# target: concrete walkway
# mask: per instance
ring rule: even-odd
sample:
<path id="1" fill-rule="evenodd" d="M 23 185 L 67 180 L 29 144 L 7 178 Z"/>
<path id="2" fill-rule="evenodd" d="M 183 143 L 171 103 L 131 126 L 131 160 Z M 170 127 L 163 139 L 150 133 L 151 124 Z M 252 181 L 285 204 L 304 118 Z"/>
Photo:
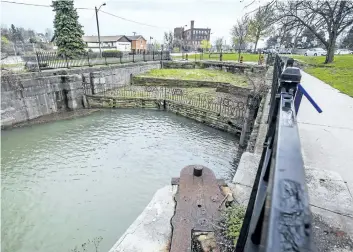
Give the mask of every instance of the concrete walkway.
<path id="1" fill-rule="evenodd" d="M 341 93 L 327 84 L 312 76 L 302 71 L 302 85 L 319 105 L 324 112 L 319 115 L 304 96 L 298 114 L 298 124 L 307 179 L 311 206 L 313 212 L 321 215 L 326 222 L 335 227 L 339 228 L 353 238 L 353 200 L 352 196 L 353 192 L 353 98 Z"/>

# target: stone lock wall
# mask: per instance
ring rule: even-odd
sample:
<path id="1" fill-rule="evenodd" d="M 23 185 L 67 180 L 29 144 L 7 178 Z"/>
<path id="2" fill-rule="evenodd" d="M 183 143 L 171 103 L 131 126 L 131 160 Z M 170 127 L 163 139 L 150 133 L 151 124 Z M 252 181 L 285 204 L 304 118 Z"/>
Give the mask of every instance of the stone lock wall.
<path id="1" fill-rule="evenodd" d="M 164 78 L 158 78 L 139 76 L 133 76 L 132 85 L 141 86 L 158 86 L 177 87 L 181 87 L 185 88 L 190 87 L 207 87 L 216 88 L 216 92 L 228 93 L 238 97 L 248 97 L 252 93 L 252 89 L 248 87 L 241 87 L 237 86 L 227 83 L 207 81 L 191 80 L 170 79 Z"/>
<path id="2" fill-rule="evenodd" d="M 75 109 L 83 106 L 79 99 L 82 99 L 83 92 L 82 85 L 82 79 L 80 75 L 75 74 L 63 76 L 58 75 L 54 76 L 39 76 L 29 79 L 24 76 L 10 75 L 1 77 L 1 126 L 4 127 L 13 125 L 13 124 L 29 120 L 45 115 L 61 111 L 67 109 Z"/>
<path id="3" fill-rule="evenodd" d="M 266 66 L 243 63 L 239 63 L 226 61 L 195 61 L 189 60 L 191 61 L 168 61 L 163 63 L 163 68 L 186 69 L 215 69 L 233 73 L 244 73 L 248 72 L 255 73 L 265 73 L 266 71 Z"/>
<path id="4" fill-rule="evenodd" d="M 243 124 L 243 118 L 236 118 L 238 119 L 223 116 L 216 112 L 196 107 L 189 104 L 179 103 L 175 101 L 152 98 L 135 98 L 113 97 L 93 95 L 87 95 L 87 101 L 90 107 L 95 108 L 152 108 L 169 111 L 197 121 L 220 130 L 235 134 L 237 134 L 241 132 Z"/>
<path id="5" fill-rule="evenodd" d="M 130 84 L 132 75 L 142 73 L 151 69 L 156 69 L 160 68 L 160 62 L 140 62 L 138 63 L 130 63 L 112 66 L 107 66 L 80 68 L 59 70 L 50 70 L 39 73 L 13 74 L 5 74 L 1 76 L 1 127 L 8 127 L 17 123 L 23 122 L 45 115 L 47 115 L 68 109 L 78 109 L 83 107 L 83 94 L 96 94 L 125 85 Z"/>

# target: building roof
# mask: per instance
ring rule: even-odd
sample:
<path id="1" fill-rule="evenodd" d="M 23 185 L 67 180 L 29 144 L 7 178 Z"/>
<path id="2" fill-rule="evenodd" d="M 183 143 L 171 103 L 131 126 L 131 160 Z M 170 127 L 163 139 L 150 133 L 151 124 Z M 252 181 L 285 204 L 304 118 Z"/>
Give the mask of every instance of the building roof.
<path id="1" fill-rule="evenodd" d="M 193 28 L 193 30 L 209 30 L 210 32 L 211 28 Z M 186 29 L 188 30 L 184 30 L 184 32 L 191 30 L 192 29 Z"/>
<path id="2" fill-rule="evenodd" d="M 127 38 L 129 38 L 131 40 L 137 40 L 141 38 L 146 41 L 146 39 L 141 35 L 137 35 L 133 36 L 127 36 Z"/>
<path id="3" fill-rule="evenodd" d="M 118 35 L 114 36 L 100 36 L 100 41 L 103 42 L 114 42 L 119 40 L 123 37 L 125 37 L 129 40 L 131 40 L 128 36 L 122 35 Z M 98 36 L 84 36 L 82 37 L 84 42 L 98 43 Z"/>

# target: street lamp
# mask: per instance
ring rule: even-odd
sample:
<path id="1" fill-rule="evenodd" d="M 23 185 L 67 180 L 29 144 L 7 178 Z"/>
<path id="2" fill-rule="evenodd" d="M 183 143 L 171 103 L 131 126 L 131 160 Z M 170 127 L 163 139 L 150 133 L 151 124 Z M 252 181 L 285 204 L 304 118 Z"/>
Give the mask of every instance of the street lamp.
<path id="1" fill-rule="evenodd" d="M 98 9 L 95 5 L 96 22 L 97 22 L 98 40 L 99 44 L 100 57 L 102 57 L 101 45 L 100 36 L 99 24 L 98 15 L 98 11 L 99 11 L 101 7 L 106 5 L 106 3 L 103 3 L 103 4 L 99 6 L 99 7 Z"/>

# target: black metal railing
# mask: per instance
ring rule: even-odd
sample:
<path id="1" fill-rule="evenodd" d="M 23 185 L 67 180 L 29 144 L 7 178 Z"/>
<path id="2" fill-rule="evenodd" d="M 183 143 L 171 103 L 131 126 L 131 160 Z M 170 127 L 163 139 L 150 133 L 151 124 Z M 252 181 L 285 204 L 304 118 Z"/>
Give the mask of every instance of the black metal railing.
<path id="1" fill-rule="evenodd" d="M 90 66 L 103 65 L 120 64 L 134 62 L 152 61 L 169 60 L 170 58 L 170 53 L 166 51 L 154 51 L 141 54 L 137 54 L 133 53 L 125 54 L 121 53 L 116 57 L 110 57 L 106 56 L 100 57 L 100 54 L 87 52 L 83 54 L 74 56 L 75 57 L 69 57 L 65 55 L 60 55 L 56 52 L 43 52 L 39 51 L 35 53 L 38 64 L 40 70 L 62 68 L 68 68 Z"/>
<path id="2" fill-rule="evenodd" d="M 209 60 L 218 61 L 224 61 L 224 57 L 229 60 L 235 60 L 241 63 L 244 61 L 252 61 L 255 59 L 251 56 L 251 60 L 249 60 L 248 53 L 244 56 L 243 52 L 238 59 L 238 52 L 223 52 L 222 50 L 219 52 L 204 52 L 202 51 L 198 53 L 184 53 L 182 54 L 182 58 L 183 60 L 194 61 L 201 61 L 205 60 L 205 61 Z M 265 63 L 265 61 L 266 55 L 262 53 L 258 53 L 257 56 L 257 61 L 259 65 L 261 65 Z"/>
<path id="3" fill-rule="evenodd" d="M 249 251 L 279 252 L 286 251 L 315 251 L 313 243 L 311 215 L 305 177 L 304 166 L 296 119 L 296 111 L 294 100 L 301 76 L 298 68 L 285 66 L 285 62 L 277 55 L 267 61 L 274 60 L 274 67 L 270 111 L 268 121 L 268 130 L 260 162 L 250 197 L 244 221 L 236 247 L 236 252 Z"/>
<path id="4" fill-rule="evenodd" d="M 103 92 L 103 95 L 107 97 L 128 98 L 134 98 L 138 99 L 143 98 L 150 98 L 166 100 L 176 103 L 188 105 L 220 114 L 218 115 L 231 118 L 242 124 L 248 104 L 251 98 L 250 96 L 244 101 L 239 101 L 224 97 L 214 97 L 209 95 L 188 93 L 187 89 L 171 87 L 148 86 L 144 87 L 129 86 Z"/>

